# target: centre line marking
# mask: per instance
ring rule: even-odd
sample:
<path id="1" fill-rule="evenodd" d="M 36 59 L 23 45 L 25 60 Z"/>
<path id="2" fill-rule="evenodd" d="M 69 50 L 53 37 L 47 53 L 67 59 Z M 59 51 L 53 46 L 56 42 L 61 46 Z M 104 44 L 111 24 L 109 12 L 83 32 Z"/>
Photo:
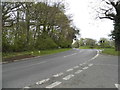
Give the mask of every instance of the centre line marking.
<path id="1" fill-rule="evenodd" d="M 78 53 L 74 53 L 69 55 L 63 56 L 66 57 L 71 56 L 76 54 Z"/>
<path id="2" fill-rule="evenodd" d="M 52 76 L 54 77 L 58 77 L 64 74 L 65 73 L 59 73 L 55 75 Z"/>
<path id="3" fill-rule="evenodd" d="M 83 69 L 86 70 L 84 69 L 88 69 L 88 67 L 84 67 Z"/>
<path id="4" fill-rule="evenodd" d="M 89 64 L 88 66 L 93 66 L 93 64 Z"/>
<path id="5" fill-rule="evenodd" d="M 36 82 L 37 85 L 40 85 L 50 80 L 49 78 L 47 79 L 46 79 Z"/>
<path id="6" fill-rule="evenodd" d="M 72 74 L 69 75 L 64 77 L 63 80 L 68 80 L 72 78 L 73 77 L 75 76 Z"/>
<path id="7" fill-rule="evenodd" d="M 75 74 L 78 74 L 83 71 L 81 70 L 77 70 L 79 71 L 75 72 Z"/>
<path id="8" fill-rule="evenodd" d="M 68 69 L 67 72 L 73 71 L 72 67 L 71 69 Z"/>
<path id="9" fill-rule="evenodd" d="M 27 89 L 29 88 L 31 88 L 27 86 L 23 87 Z"/>
<path id="10" fill-rule="evenodd" d="M 79 68 L 79 66 L 75 66 L 74 69 Z"/>
<path id="11" fill-rule="evenodd" d="M 52 84 L 47 86 L 46 88 L 53 88 L 61 84 L 62 82 L 57 81 L 53 83 Z"/>
<path id="12" fill-rule="evenodd" d="M 71 54 L 74 55 L 78 53 L 73 53 L 75 54 Z"/>

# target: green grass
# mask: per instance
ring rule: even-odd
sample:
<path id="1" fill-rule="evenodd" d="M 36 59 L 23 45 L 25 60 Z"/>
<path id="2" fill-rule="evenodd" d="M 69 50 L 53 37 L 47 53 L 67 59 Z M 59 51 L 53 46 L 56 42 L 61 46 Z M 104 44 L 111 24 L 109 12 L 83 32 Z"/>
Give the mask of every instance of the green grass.
<path id="1" fill-rule="evenodd" d="M 80 49 L 94 49 L 98 47 L 94 47 L 84 46 L 80 46 L 79 50 Z"/>
<path id="2" fill-rule="evenodd" d="M 101 53 L 106 54 L 118 56 L 119 55 L 120 57 L 120 51 L 118 52 L 117 50 L 116 52 L 114 48 L 104 48 L 104 51 Z"/>
<path id="3" fill-rule="evenodd" d="M 0 51 L 0 62 L 2 62 L 2 53 Z"/>
<path id="4" fill-rule="evenodd" d="M 87 46 L 80 46 L 80 49 L 103 49 L 105 50 L 101 52 L 104 54 L 113 55 L 118 56 L 119 55 L 120 57 L 120 51 L 118 52 L 117 50 L 116 52 L 114 48 L 101 48 L 99 47 L 91 48 Z"/>
<path id="5" fill-rule="evenodd" d="M 90 47 L 86 46 L 80 46 L 79 50 L 80 49 L 92 49 Z"/>
<path id="6" fill-rule="evenodd" d="M 45 50 L 38 50 L 32 51 L 18 52 L 4 53 L 2 53 L 2 57 L 4 58 L 8 58 L 16 56 L 24 55 L 28 55 L 39 56 L 46 55 L 53 54 L 66 51 L 72 49 L 70 48 L 62 48 L 64 49 L 59 49 Z"/>

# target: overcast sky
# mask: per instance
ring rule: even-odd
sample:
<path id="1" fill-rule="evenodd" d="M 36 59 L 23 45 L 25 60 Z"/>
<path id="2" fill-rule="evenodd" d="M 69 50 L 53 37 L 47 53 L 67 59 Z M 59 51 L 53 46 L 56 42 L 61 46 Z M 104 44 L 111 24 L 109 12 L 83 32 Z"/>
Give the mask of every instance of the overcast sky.
<path id="1" fill-rule="evenodd" d="M 107 36 L 111 33 L 111 32 L 113 29 L 113 22 L 109 20 L 105 20 L 107 19 L 100 21 L 102 20 L 95 20 L 95 16 L 96 16 L 95 10 L 94 12 L 92 8 L 91 8 L 93 4 L 89 3 L 92 1 L 93 2 L 96 0 L 65 0 L 69 5 L 68 4 L 69 8 L 68 6 L 69 9 L 67 10 L 67 14 L 71 14 L 73 15 L 73 19 L 74 25 L 78 27 L 79 29 L 80 27 L 80 31 L 81 37 L 86 38 L 92 38 L 98 40 L 102 37 L 109 38 L 111 38 Z M 98 4 L 99 6 L 99 3 L 95 3 Z"/>

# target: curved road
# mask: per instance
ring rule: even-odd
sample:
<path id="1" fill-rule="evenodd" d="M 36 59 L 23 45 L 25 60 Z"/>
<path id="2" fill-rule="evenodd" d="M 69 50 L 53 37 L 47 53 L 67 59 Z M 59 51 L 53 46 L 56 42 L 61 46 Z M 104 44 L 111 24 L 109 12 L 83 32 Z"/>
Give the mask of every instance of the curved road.
<path id="1" fill-rule="evenodd" d="M 45 83 L 45 81 L 44 79 L 48 78 L 48 82 L 51 76 L 52 78 L 53 76 L 57 78 L 58 75 L 59 77 L 59 73 L 62 77 L 63 74 L 63 80 L 66 80 L 71 78 L 75 76 L 74 74 L 69 74 L 69 72 L 73 72 L 74 70 L 72 69 L 76 69 L 76 70 L 74 73 L 77 74 L 81 72 L 80 70 L 77 70 L 77 68 L 81 67 L 77 65 L 83 65 L 83 68 L 81 69 L 87 69 L 86 63 L 93 62 L 92 60 L 96 59 L 98 57 L 99 53 L 99 51 L 95 49 L 72 49 L 72 50 L 64 52 L 51 55 L 38 57 L 39 58 L 32 58 L 22 61 L 12 62 L 14 63 L 3 64 L 2 68 L 3 70 L 2 75 L 3 73 L 3 88 L 22 88 L 26 86 L 31 86 L 31 84 L 33 88 L 35 88 L 37 87 L 35 83 L 38 82 L 38 84 L 40 84 L 42 83 L 37 81 L 44 80 Z M 59 79 L 60 78 L 56 79 L 53 78 L 53 80 L 45 86 L 45 85 L 40 86 L 43 88 L 45 87 L 47 88 L 51 88 L 63 83 L 58 81 Z M 90 64 L 87 66 L 91 65 L 92 67 L 92 64 Z M 115 61 L 116 65 L 117 64 L 116 62 L 118 61 Z M 62 86 L 60 87 L 64 87 L 66 86 Z M 93 70 L 92 68 L 91 72 Z M 57 82 L 54 82 L 55 80 Z M 54 83 L 52 84 L 53 81 Z M 85 87 L 87 86 L 82 86 Z M 55 74 L 56 76 L 54 76 Z M 117 77 L 116 75 L 115 77 Z M 68 87 L 70 87 L 69 85 Z M 38 88 L 40 88 L 39 86 Z M 71 68 L 72 67 L 74 68 Z M 117 81 L 117 78 L 116 79 Z"/>

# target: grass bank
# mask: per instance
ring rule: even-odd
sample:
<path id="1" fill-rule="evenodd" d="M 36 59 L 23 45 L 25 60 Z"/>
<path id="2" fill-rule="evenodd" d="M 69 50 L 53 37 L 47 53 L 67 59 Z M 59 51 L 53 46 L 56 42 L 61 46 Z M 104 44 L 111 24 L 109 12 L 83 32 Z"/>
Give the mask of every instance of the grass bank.
<path id="1" fill-rule="evenodd" d="M 0 62 L 2 62 L 2 53 L 0 51 Z"/>
<path id="2" fill-rule="evenodd" d="M 119 55 L 120 57 L 120 51 L 118 52 L 117 50 L 116 52 L 114 48 L 104 48 L 104 51 L 101 52 L 104 54 L 106 54 L 118 56 Z"/>
<path id="3" fill-rule="evenodd" d="M 103 48 L 97 47 L 91 48 L 87 46 L 80 46 L 80 49 L 103 49 L 105 50 L 101 52 L 104 54 L 113 55 L 118 56 L 119 55 L 120 57 L 120 51 L 118 52 L 117 50 L 116 52 L 114 48 Z"/>
<path id="4" fill-rule="evenodd" d="M 15 60 L 19 59 L 28 58 L 38 56 L 48 55 L 57 53 L 67 51 L 71 49 L 72 48 L 61 48 L 63 49 L 59 49 L 45 50 L 38 50 L 32 51 L 18 52 L 14 52 L 6 53 L 2 53 L 2 55 L 3 61 L 7 59 L 12 59 L 10 60 L 15 59 Z"/>
<path id="5" fill-rule="evenodd" d="M 87 46 L 80 46 L 79 50 L 80 49 L 93 49 Z"/>

